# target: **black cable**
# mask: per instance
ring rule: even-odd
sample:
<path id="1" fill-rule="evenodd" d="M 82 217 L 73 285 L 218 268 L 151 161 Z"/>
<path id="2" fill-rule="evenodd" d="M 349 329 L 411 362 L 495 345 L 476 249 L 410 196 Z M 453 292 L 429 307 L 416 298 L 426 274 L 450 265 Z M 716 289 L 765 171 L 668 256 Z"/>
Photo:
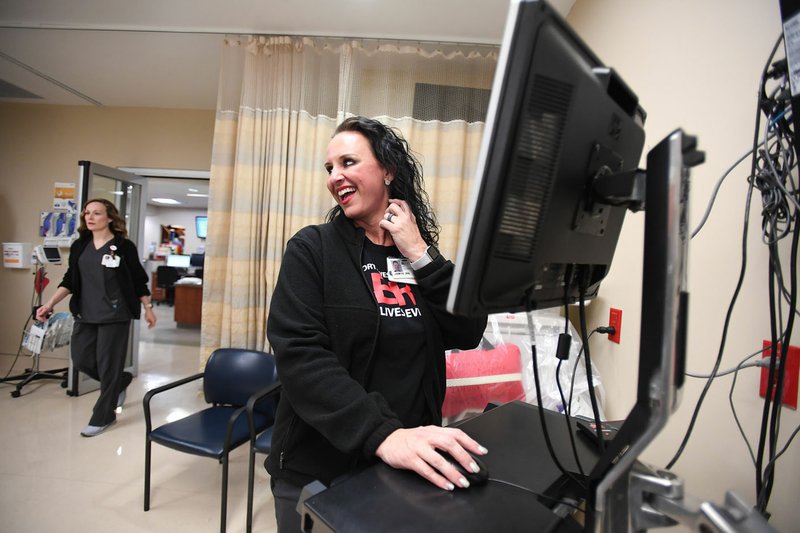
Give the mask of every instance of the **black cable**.
<path id="1" fill-rule="evenodd" d="M 731 165 L 721 176 L 716 183 L 709 200 L 705 211 L 700 221 L 691 234 L 691 238 L 693 238 L 701 231 L 710 215 L 712 209 L 715 203 L 717 195 L 724 181 L 727 177 L 736 167 L 753 153 L 753 148 L 751 148 Z"/>
<path id="2" fill-rule="evenodd" d="M 556 384 L 563 409 L 564 417 L 570 442 L 571 448 L 575 462 L 581 475 L 586 476 L 579 458 L 574 436 L 572 422 L 569 415 L 560 379 L 560 372 L 562 364 L 564 360 L 569 360 L 569 354 L 571 347 L 571 337 L 569 333 L 569 289 L 572 285 L 571 275 L 572 271 L 572 266 L 570 266 L 565 280 L 564 289 L 564 312 L 565 322 L 563 335 L 559 336 L 556 355 L 559 360 L 556 370 Z"/>
<path id="3" fill-rule="evenodd" d="M 774 483 L 774 468 L 764 466 L 765 449 L 768 444 L 768 465 L 774 464 L 780 425 L 781 408 L 786 365 L 775 368 L 778 360 L 778 331 L 784 320 L 776 316 L 776 312 L 781 314 L 782 300 L 786 292 L 780 261 L 778 241 L 793 233 L 790 271 L 791 276 L 788 300 L 789 315 L 784 332 L 784 340 L 790 339 L 797 308 L 796 303 L 796 260 L 800 218 L 800 204 L 794 196 L 797 190 L 791 173 L 795 166 L 795 157 L 800 149 L 794 142 L 794 135 L 786 117 L 787 111 L 792 111 L 786 99 L 778 96 L 786 92 L 788 80 L 785 68 L 775 66 L 770 70 L 770 65 L 783 36 L 781 35 L 771 53 L 760 80 L 758 109 L 765 114 L 767 123 L 761 148 L 754 160 L 751 185 L 757 187 L 762 196 L 762 239 L 769 249 L 769 290 L 771 354 L 756 457 L 756 479 L 757 509 L 766 516 L 766 510 Z M 781 79 L 778 86 L 768 94 L 766 90 L 768 78 Z M 785 341 L 781 349 L 780 361 L 785 361 L 788 348 Z M 775 141 L 769 145 L 768 136 L 775 129 Z M 784 181 L 789 183 L 792 193 L 785 188 Z M 758 136 L 759 121 L 755 129 Z"/>
<path id="4" fill-rule="evenodd" d="M 776 451 L 780 423 L 781 409 L 787 364 L 780 364 L 777 370 L 777 382 L 775 388 L 770 421 L 769 445 L 770 443 L 769 464 L 775 463 Z M 798 242 L 800 238 L 800 213 L 796 210 L 793 218 L 795 222 L 790 257 L 790 309 L 796 309 L 797 295 L 797 264 Z M 765 513 L 774 483 L 774 469 L 770 468 L 768 472 L 765 467 L 764 472 L 763 493 L 759 499 L 759 509 Z M 776 331 L 773 335 L 772 352 L 770 367 L 770 380 L 773 374 L 779 345 Z M 791 339 L 795 314 L 790 312 L 785 329 L 786 335 L 785 339 Z M 787 361 L 788 351 L 788 342 L 783 342 L 780 346 L 781 351 L 780 358 L 781 363 Z M 774 306 L 774 276 L 770 277 L 771 286 L 770 295 L 771 302 Z M 773 244 L 771 248 L 777 258 L 778 253 L 777 244 Z M 772 397 L 772 390 L 768 385 L 766 397 Z M 770 274 L 774 274 L 774 268 L 770 265 Z M 775 308 L 771 306 L 771 315 L 775 314 Z"/>
<path id="5" fill-rule="evenodd" d="M 749 226 L 749 217 L 753 188 L 755 187 L 754 180 L 750 178 L 746 198 L 745 213 L 742 236 L 742 260 L 739 277 L 725 317 L 721 341 L 712 375 L 716 374 L 722 359 L 733 309 L 742 286 L 746 270 L 747 256 L 747 234 Z M 755 129 L 753 141 L 754 155 L 751 165 L 751 177 L 756 176 L 756 149 L 759 144 L 760 121 L 762 98 L 766 81 L 766 74 L 779 45 L 783 38 L 782 33 L 774 46 L 764 69 L 761 81 L 755 120 Z M 704 399 L 714 378 L 709 378 L 704 387 L 698 400 L 685 435 L 676 453 L 666 466 L 668 470 L 677 462 L 684 450 L 695 424 Z M 760 489 L 760 479 L 758 483 Z"/>
<path id="6" fill-rule="evenodd" d="M 737 299 L 742 287 L 746 271 L 747 257 L 747 234 L 749 226 L 749 216 L 753 185 L 751 183 L 748 188 L 748 193 L 746 198 L 745 213 L 742 236 L 742 258 L 739 276 L 735 289 L 727 310 L 722 333 L 720 344 L 714 366 L 710 375 L 714 376 L 719 369 L 724 351 L 733 310 Z M 683 439 L 678 449 L 673 457 L 665 467 L 668 471 L 677 461 L 683 452 L 692 432 L 698 416 L 701 406 L 714 378 L 710 377 L 707 381 L 698 399 L 688 427 Z"/>
<path id="7" fill-rule="evenodd" d="M 22 351 L 22 344 L 24 340 L 26 330 L 31 320 L 31 315 L 28 315 L 25 323 L 22 328 L 22 331 L 18 345 L 18 350 L 12 363 L 8 371 L 4 377 L 0 379 L 0 384 L 9 381 L 9 377 L 10 377 L 14 367 L 17 363 Z"/>
<path id="8" fill-rule="evenodd" d="M 589 272 L 584 272 L 579 281 L 579 310 L 582 341 L 584 345 L 585 365 L 589 395 L 593 413 L 598 443 L 602 454 L 605 450 L 605 443 L 602 433 L 602 425 L 599 414 L 599 410 L 595 393 L 592 375 L 590 349 L 588 342 L 585 307 L 586 281 L 586 276 Z"/>
<path id="9" fill-rule="evenodd" d="M 563 360 L 559 360 L 556 370 L 556 381 L 558 390 L 562 404 L 564 407 L 564 416 L 570 441 L 571 447 L 575 461 L 579 471 L 582 476 L 586 475 L 582 467 L 578 454 L 573 433 L 573 426 L 567 409 L 566 402 L 560 381 L 560 371 Z"/>
<path id="10" fill-rule="evenodd" d="M 572 373 L 569 397 L 568 412 L 571 416 L 572 411 L 571 406 L 573 397 L 574 385 L 575 381 L 576 373 L 581 356 L 583 352 L 583 347 L 582 345 L 576 358 Z M 597 332 L 601 328 L 596 328 L 588 335 L 587 341 Z"/>
<path id="11" fill-rule="evenodd" d="M 561 472 L 580 487 L 585 490 L 586 486 L 572 474 L 566 470 L 558 459 L 552 444 L 547 427 L 544 415 L 544 407 L 541 392 L 541 387 L 538 368 L 538 360 L 536 348 L 534 329 L 530 314 L 531 310 L 529 309 L 525 313 L 527 318 L 531 343 L 532 362 L 538 407 L 537 411 L 539 415 L 543 436 L 549 453 L 554 463 Z"/>
<path id="12" fill-rule="evenodd" d="M 763 348 L 762 348 L 742 360 L 736 368 L 734 374 L 729 392 L 728 398 L 731 411 L 740 434 L 742 437 L 746 445 L 754 467 L 756 466 L 756 459 L 752 447 L 739 419 L 733 400 L 733 396 L 738 376 L 739 369 L 745 368 L 746 361 L 758 354 L 763 352 Z"/>
<path id="13" fill-rule="evenodd" d="M 22 328 L 17 352 L 6 375 L 2 378 L 0 378 L 0 384 L 8 381 L 14 368 L 18 361 L 22 351 L 22 345 L 25 337 L 25 333 L 32 318 L 32 311 L 37 300 L 36 292 L 36 283 L 34 278 L 34 283 L 31 295 L 29 310 L 25 323 Z"/>
<path id="14" fill-rule="evenodd" d="M 531 489 L 515 483 L 508 481 L 495 478 L 489 478 L 488 481 L 498 483 L 518 489 L 536 496 L 543 499 L 549 500 L 558 504 L 562 504 L 573 508 L 583 513 L 584 509 L 578 505 L 564 500 L 539 493 Z"/>
<path id="15" fill-rule="evenodd" d="M 778 277 L 778 281 L 781 295 L 786 304 L 790 304 L 790 296 L 789 292 L 786 288 L 783 279 L 783 274 L 779 264 L 777 264 L 775 268 L 776 273 Z M 798 308 L 792 309 L 790 307 L 789 312 L 793 311 L 796 315 L 800 315 L 800 310 L 796 309 Z"/>
<path id="16" fill-rule="evenodd" d="M 779 458 L 787 451 L 789 446 L 793 440 L 800 430 L 800 425 L 798 425 L 789 437 L 786 443 L 779 453 L 767 464 L 765 468 L 765 472 L 771 472 L 778 458 Z"/>
<path id="17" fill-rule="evenodd" d="M 757 496 L 757 509 L 763 513 L 765 506 L 765 497 L 770 493 L 772 478 L 763 474 L 763 465 L 765 449 L 768 439 L 770 447 L 770 456 L 774 455 L 774 450 L 770 417 L 770 407 L 772 402 L 776 378 L 777 344 L 777 328 L 775 312 L 775 287 L 774 264 L 770 260 L 768 270 L 768 291 L 770 310 L 770 329 L 771 351 L 767 382 L 762 411 L 758 447 L 756 455 L 756 474 L 759 478 Z M 772 243 L 769 245 L 770 251 L 770 256 L 773 256 L 773 248 L 776 244 Z M 775 400 L 776 405 L 781 403 L 779 398 Z"/>

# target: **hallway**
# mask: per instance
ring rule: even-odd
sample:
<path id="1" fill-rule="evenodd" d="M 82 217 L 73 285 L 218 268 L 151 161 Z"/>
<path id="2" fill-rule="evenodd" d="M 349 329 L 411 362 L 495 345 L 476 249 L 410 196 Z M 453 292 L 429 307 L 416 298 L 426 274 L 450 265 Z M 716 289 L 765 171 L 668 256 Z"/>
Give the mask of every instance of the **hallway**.
<path id="1" fill-rule="evenodd" d="M 221 467 L 212 460 L 177 452 L 158 445 L 153 446 L 151 511 L 143 512 L 144 426 L 142 399 L 147 390 L 198 372 L 200 329 L 176 328 L 172 318 L 172 308 L 162 305 L 155 308 L 158 319 L 158 326 L 149 332 L 142 321 L 138 374 L 129 388 L 126 403 L 116 425 L 98 437 L 84 438 L 78 433 L 87 423 L 98 392 L 93 392 L 77 397 L 68 397 L 57 381 L 45 380 L 26 386 L 19 398 L 12 398 L 13 382 L 0 385 L 0 530 L 19 532 L 214 532 L 219 530 Z M 248 453 L 246 444 L 231 454 L 228 505 L 228 532 L 244 531 Z M 204 403 L 199 384 L 192 384 L 157 396 L 152 402 L 154 426 L 181 417 L 182 413 L 193 411 Z M 275 531 L 275 522 L 268 476 L 263 467 L 263 456 L 259 456 L 261 464 L 256 465 L 254 531 Z M 42 369 L 66 367 L 64 359 L 42 357 Z M 15 357 L 0 354 L 0 377 L 8 372 Z M 30 363 L 30 358 L 22 355 L 11 373 L 19 375 Z"/>

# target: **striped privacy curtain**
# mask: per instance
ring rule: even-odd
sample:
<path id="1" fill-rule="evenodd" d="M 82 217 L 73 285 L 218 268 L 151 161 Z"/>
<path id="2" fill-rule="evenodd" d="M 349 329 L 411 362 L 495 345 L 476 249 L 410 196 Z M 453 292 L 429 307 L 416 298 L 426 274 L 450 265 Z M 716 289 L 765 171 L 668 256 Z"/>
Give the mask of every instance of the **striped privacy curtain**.
<path id="1" fill-rule="evenodd" d="M 489 94 L 497 58 L 497 47 L 327 38 L 246 36 L 227 38 L 224 45 L 212 156 L 202 318 L 201 365 L 218 346 L 268 350 L 265 327 L 271 296 L 287 240 L 303 226 L 321 223 L 334 202 L 325 188 L 326 173 L 323 166 L 328 143 L 338 123 L 351 114 L 373 117 L 400 130 L 422 163 L 427 191 L 442 228 L 439 249 L 450 259 L 455 255 L 463 212 L 477 160 Z"/>

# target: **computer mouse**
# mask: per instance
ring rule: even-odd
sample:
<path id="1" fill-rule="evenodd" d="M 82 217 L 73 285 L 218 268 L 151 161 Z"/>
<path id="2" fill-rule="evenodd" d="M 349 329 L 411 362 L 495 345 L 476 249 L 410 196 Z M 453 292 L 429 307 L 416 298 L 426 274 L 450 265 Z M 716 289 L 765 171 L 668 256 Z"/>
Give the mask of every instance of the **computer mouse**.
<path id="1" fill-rule="evenodd" d="M 489 476 L 489 470 L 481 459 L 472 453 L 468 452 L 472 459 L 478 467 L 478 472 L 473 472 L 464 468 L 460 463 L 447 452 L 439 449 L 435 450 L 441 455 L 462 475 L 468 480 L 471 486 L 476 486 L 485 484 L 488 480 Z"/>

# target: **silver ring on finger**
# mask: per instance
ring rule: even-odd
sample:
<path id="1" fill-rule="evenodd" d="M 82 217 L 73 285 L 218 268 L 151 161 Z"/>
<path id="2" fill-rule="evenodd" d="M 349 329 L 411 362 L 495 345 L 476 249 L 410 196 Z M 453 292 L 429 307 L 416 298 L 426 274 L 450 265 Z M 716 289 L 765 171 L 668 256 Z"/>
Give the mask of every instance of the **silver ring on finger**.
<path id="1" fill-rule="evenodd" d="M 389 222 L 391 223 L 395 215 L 392 213 L 387 213 L 384 218 Z"/>

